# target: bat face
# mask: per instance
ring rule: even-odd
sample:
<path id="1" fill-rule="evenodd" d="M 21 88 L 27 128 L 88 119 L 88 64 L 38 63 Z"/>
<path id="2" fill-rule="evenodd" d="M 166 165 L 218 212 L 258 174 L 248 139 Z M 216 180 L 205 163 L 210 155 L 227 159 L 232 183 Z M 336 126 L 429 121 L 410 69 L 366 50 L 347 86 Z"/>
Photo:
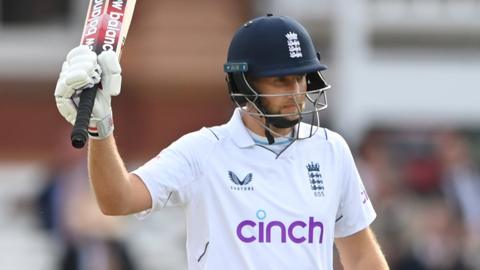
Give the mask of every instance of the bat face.
<path id="1" fill-rule="evenodd" d="M 89 46 L 94 51 L 98 54 L 103 51 L 108 50 L 113 50 L 120 56 L 132 17 L 136 0 L 91 0 L 89 6 L 81 41 L 81 44 Z"/>

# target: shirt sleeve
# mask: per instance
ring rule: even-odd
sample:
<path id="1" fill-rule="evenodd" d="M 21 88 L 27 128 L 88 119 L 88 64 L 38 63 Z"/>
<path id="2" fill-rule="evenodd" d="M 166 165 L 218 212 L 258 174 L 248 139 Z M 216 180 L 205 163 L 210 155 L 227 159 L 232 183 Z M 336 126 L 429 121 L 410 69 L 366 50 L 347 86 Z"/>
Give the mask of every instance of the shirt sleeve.
<path id="1" fill-rule="evenodd" d="M 344 163 L 341 174 L 343 173 L 343 185 L 340 202 L 336 217 L 335 232 L 335 237 L 346 237 L 362 230 L 368 227 L 376 217 L 375 211 L 365 189 L 355 164 L 353 157 L 349 148 L 345 141 L 342 138 L 343 159 Z"/>
<path id="2" fill-rule="evenodd" d="M 142 219 L 146 217 L 154 211 L 167 206 L 184 206 L 189 200 L 191 195 L 190 184 L 194 182 L 198 177 L 197 173 L 198 169 L 198 165 L 192 151 L 191 141 L 184 136 L 163 150 L 155 157 L 137 169 L 132 172 L 141 178 L 150 193 L 152 201 L 152 208 L 136 214 L 137 218 Z"/>

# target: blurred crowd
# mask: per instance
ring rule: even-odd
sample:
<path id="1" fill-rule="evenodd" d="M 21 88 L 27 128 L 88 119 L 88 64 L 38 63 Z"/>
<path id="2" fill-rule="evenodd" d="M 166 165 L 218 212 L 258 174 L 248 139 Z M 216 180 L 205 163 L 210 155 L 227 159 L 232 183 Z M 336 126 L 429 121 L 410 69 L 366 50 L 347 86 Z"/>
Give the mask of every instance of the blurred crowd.
<path id="1" fill-rule="evenodd" d="M 97 205 L 88 180 L 86 151 L 75 149 L 68 144 L 58 144 L 51 161 L 49 170 L 44 181 L 44 186 L 39 191 L 35 200 L 38 223 L 44 232 L 48 234 L 59 249 L 58 258 L 55 266 L 60 270 L 136 270 L 132 257 L 125 244 L 122 235 L 126 232 L 121 218 L 104 216 Z M 68 134 L 64 134 L 66 139 Z"/>
<path id="2" fill-rule="evenodd" d="M 417 130 L 372 129 L 366 136 L 356 152 L 357 165 L 379 216 L 373 226 L 377 232 L 379 240 L 387 256 L 392 270 L 402 269 L 415 270 L 455 270 L 480 269 L 480 207 L 480 175 L 478 169 L 479 161 L 475 155 L 478 151 L 478 133 L 455 130 L 422 131 Z"/>

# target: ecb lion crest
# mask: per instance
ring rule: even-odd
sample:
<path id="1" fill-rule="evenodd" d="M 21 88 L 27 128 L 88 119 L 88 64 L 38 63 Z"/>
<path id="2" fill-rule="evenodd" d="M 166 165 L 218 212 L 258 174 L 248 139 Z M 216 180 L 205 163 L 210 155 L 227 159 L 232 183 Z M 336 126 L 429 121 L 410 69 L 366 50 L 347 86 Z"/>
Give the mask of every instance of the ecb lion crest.
<path id="1" fill-rule="evenodd" d="M 310 162 L 310 163 L 306 165 L 306 167 L 308 174 L 309 182 L 311 189 L 316 197 L 323 197 L 325 194 L 325 190 L 323 178 L 322 174 L 320 171 L 320 167 L 319 163 Z"/>

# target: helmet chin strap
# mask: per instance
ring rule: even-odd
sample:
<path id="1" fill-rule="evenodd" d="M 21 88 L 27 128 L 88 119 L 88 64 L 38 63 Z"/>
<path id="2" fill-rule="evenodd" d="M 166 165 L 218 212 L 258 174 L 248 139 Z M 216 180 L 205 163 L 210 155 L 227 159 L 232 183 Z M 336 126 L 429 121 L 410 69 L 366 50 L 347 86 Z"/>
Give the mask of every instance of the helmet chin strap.
<path id="1" fill-rule="evenodd" d="M 271 145 L 275 142 L 274 138 L 270 131 L 266 128 L 263 130 L 265 131 L 265 135 L 268 141 L 268 144 Z M 267 124 L 265 125 L 269 126 L 269 124 Z"/>
<path id="2" fill-rule="evenodd" d="M 294 120 L 290 120 L 285 117 L 265 117 L 267 121 L 268 122 L 273 126 L 277 128 L 290 128 L 294 126 L 300 122 L 300 116 L 299 118 Z"/>
<path id="3" fill-rule="evenodd" d="M 263 129 L 265 130 L 265 137 L 266 137 L 269 144 L 270 145 L 274 143 L 275 141 L 273 136 L 269 130 L 270 127 L 281 128 L 281 129 L 286 128 L 290 128 L 294 126 L 300 122 L 301 118 L 301 115 L 298 119 L 292 120 L 290 120 L 284 117 L 269 117 L 265 116 L 265 123 L 268 128 Z M 265 111 L 266 116 L 267 115 L 269 114 L 267 110 L 262 106 L 261 107 L 262 111 Z"/>

